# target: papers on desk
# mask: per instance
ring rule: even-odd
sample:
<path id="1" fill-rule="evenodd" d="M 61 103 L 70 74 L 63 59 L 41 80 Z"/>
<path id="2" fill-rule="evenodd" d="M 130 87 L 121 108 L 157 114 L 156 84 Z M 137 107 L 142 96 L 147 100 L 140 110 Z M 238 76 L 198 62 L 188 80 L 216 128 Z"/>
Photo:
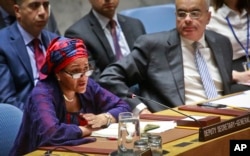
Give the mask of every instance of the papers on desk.
<path id="1" fill-rule="evenodd" d="M 173 121 L 160 121 L 148 122 L 140 121 L 140 130 L 143 131 L 146 125 L 149 124 L 157 125 L 160 127 L 146 132 L 151 133 L 160 133 L 174 128 L 175 126 L 176 128 L 176 123 Z M 95 131 L 93 131 L 91 136 L 98 137 L 116 138 L 118 138 L 118 123 L 112 123 L 108 128 L 102 129 Z"/>
<path id="2" fill-rule="evenodd" d="M 241 94 L 236 95 L 227 97 L 225 98 L 213 101 L 211 103 L 223 104 L 234 107 L 249 108 L 250 108 L 250 90 L 248 91 L 246 91 Z"/>

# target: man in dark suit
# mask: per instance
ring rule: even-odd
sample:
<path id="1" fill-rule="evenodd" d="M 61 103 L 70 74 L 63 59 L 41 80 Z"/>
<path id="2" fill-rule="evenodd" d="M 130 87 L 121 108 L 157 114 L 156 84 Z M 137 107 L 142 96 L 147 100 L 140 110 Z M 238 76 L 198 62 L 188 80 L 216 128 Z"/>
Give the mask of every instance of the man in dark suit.
<path id="1" fill-rule="evenodd" d="M 0 0 L 0 29 L 1 29 L 5 27 L 10 25 L 16 21 L 15 14 L 13 7 L 13 6 L 15 3 L 15 1 L 13 0 Z M 58 34 L 59 35 L 60 35 L 59 28 L 58 30 L 57 23 L 54 16 L 52 11 L 50 10 L 51 12 L 47 23 L 45 28 L 50 31 Z"/>
<path id="2" fill-rule="evenodd" d="M 132 18 L 117 14 L 116 13 L 116 9 L 120 0 L 90 0 L 92 7 L 91 11 L 89 13 L 67 29 L 65 33 L 66 37 L 74 38 L 74 37 L 83 39 L 85 43 L 89 53 L 90 58 L 89 58 L 91 65 L 95 67 L 95 71 L 92 77 L 98 80 L 100 73 L 105 69 L 107 65 L 117 60 L 116 55 L 114 44 L 109 28 L 108 24 L 110 20 L 116 21 L 116 30 L 119 41 L 119 46 L 124 57 L 129 54 L 137 37 L 145 33 L 145 29 L 141 21 L 137 19 Z"/>
<path id="3" fill-rule="evenodd" d="M 199 42 L 202 47 L 199 51 L 205 60 L 211 77 L 211 82 L 214 86 L 215 91 L 218 96 L 229 94 L 232 80 L 232 48 L 229 39 L 212 31 L 206 31 L 205 28 L 209 21 L 211 14 L 208 10 L 209 5 L 207 0 L 194 0 L 190 1 L 184 0 L 176 0 L 176 18 L 177 28 L 168 32 L 164 32 L 152 34 L 144 35 L 138 38 L 133 49 L 132 53 L 125 58 L 111 65 L 104 70 L 99 80 L 100 84 L 114 93 L 118 95 L 130 103 L 135 114 L 156 112 L 167 108 L 148 101 L 142 101 L 136 98 L 132 99 L 126 97 L 129 91 L 129 86 L 138 83 L 142 96 L 149 99 L 157 101 L 170 107 L 173 107 L 185 104 L 190 104 L 208 99 L 201 77 L 195 62 L 195 48 L 192 46 L 194 42 Z"/>
<path id="4" fill-rule="evenodd" d="M 0 44 L 0 83 L 1 81 L 0 90 L 0 103 L 7 103 L 12 104 L 22 109 L 27 98 L 30 92 L 33 88 L 39 79 L 39 70 L 36 65 L 36 61 L 34 52 L 31 44 L 34 38 L 41 40 L 39 46 L 42 50 L 42 55 L 45 55 L 45 50 L 51 40 L 57 36 L 57 34 L 52 33 L 43 29 L 47 23 L 49 12 L 49 0 L 16 0 L 17 4 L 14 5 L 16 17 L 17 21 L 11 25 L 7 27 L 0 30 L 1 41 Z"/>

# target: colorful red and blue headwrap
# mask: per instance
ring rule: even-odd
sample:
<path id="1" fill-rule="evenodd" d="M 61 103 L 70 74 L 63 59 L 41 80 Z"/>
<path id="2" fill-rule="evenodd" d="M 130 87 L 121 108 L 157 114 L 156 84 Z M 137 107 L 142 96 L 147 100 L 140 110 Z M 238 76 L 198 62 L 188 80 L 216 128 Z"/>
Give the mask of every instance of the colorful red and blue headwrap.
<path id="1" fill-rule="evenodd" d="M 59 72 L 61 70 L 76 59 L 79 58 L 88 58 L 87 50 L 85 45 L 83 41 L 79 39 L 71 39 L 63 37 L 58 37 L 53 40 L 52 41 L 49 46 L 46 53 L 46 58 L 44 63 L 41 69 L 41 72 L 47 75 L 51 74 L 52 72 L 55 73 Z"/>

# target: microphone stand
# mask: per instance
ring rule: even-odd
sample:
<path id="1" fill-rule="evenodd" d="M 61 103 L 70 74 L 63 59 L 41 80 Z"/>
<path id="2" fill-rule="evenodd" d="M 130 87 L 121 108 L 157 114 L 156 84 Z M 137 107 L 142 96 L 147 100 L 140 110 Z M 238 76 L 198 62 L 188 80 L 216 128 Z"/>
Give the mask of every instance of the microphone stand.
<path id="1" fill-rule="evenodd" d="M 187 117 L 193 120 L 198 123 L 200 127 L 203 127 L 201 123 L 196 119 L 193 117 L 181 112 L 176 110 L 172 108 L 162 104 L 156 101 L 142 97 L 134 94 L 131 94 L 131 96 L 128 96 L 133 99 L 134 98 L 136 97 L 143 100 L 155 103 L 159 105 L 165 107 L 163 108 L 169 109 L 177 113 Z"/>

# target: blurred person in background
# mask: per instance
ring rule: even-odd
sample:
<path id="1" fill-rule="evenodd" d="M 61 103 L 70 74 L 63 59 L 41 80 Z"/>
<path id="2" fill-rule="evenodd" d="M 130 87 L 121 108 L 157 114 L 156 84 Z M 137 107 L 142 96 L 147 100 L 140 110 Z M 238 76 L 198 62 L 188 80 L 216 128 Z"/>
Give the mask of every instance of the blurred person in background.
<path id="1" fill-rule="evenodd" d="M 210 7 L 211 14 L 212 14 L 210 23 L 207 25 L 207 29 L 215 31 L 223 35 L 227 36 L 230 40 L 232 44 L 233 48 L 233 63 L 232 61 L 233 72 L 232 70 L 233 79 L 236 83 L 245 84 L 245 85 L 232 85 L 232 91 L 236 91 L 249 90 L 250 88 L 250 43 L 250 0 L 212 0 L 212 7 Z M 249 69 L 247 70 L 244 69 L 243 62 L 247 63 Z"/>
<path id="2" fill-rule="evenodd" d="M 98 80 L 100 74 L 109 64 L 114 62 L 127 55 L 131 52 L 134 42 L 140 35 L 145 34 L 145 28 L 140 20 L 118 14 L 116 9 L 119 4 L 119 0 L 89 0 L 92 7 L 89 13 L 83 17 L 67 29 L 64 36 L 71 38 L 79 38 L 83 39 L 85 43 L 89 53 L 89 57 L 90 62 L 95 69 L 95 70 L 92 76 L 95 80 Z"/>
<path id="3" fill-rule="evenodd" d="M 15 13 L 13 5 L 15 4 L 15 0 L 0 0 L 0 29 L 4 28 L 5 27 L 10 25 L 16 21 Z M 57 23 L 54 16 L 52 11 L 50 9 L 50 15 L 47 23 L 45 29 L 49 30 L 50 31 L 58 34 L 59 35 L 60 35 L 59 28 L 58 30 Z"/>
<path id="4" fill-rule="evenodd" d="M 0 42 L 0 83 L 1 81 L 0 90 L 0 103 L 6 103 L 14 105 L 23 110 L 24 104 L 29 94 L 38 81 L 45 76 L 40 73 L 40 69 L 45 57 L 46 50 L 51 40 L 58 36 L 58 35 L 48 31 L 44 29 L 47 23 L 49 16 L 49 0 L 16 0 L 14 7 L 16 17 L 16 21 L 11 25 L 0 30 L 1 41 Z"/>

